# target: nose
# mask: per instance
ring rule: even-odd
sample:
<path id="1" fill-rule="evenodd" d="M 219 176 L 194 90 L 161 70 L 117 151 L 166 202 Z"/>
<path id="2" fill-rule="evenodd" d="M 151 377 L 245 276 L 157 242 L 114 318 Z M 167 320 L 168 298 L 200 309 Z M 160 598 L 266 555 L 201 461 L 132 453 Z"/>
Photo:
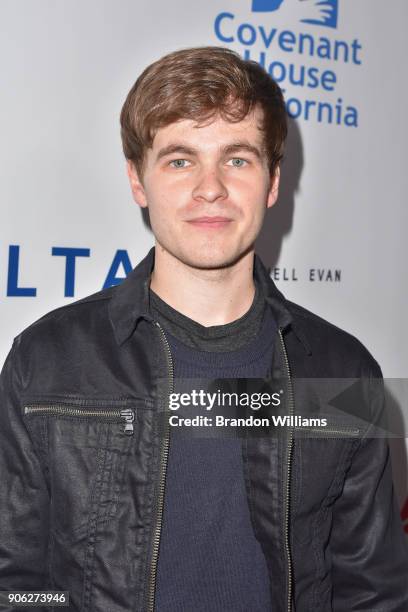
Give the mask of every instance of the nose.
<path id="1" fill-rule="evenodd" d="M 214 168 L 203 169 L 197 179 L 197 181 L 192 194 L 194 199 L 199 200 L 203 200 L 209 202 L 215 202 L 216 200 L 226 198 L 228 194 L 227 189 L 223 181 L 220 171 Z"/>

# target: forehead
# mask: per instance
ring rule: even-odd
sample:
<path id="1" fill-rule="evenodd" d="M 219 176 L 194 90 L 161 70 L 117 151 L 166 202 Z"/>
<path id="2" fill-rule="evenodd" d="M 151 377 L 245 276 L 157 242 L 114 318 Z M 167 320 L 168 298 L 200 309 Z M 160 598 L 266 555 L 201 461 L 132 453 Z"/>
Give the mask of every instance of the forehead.
<path id="1" fill-rule="evenodd" d="M 206 149 L 232 143 L 244 137 L 255 145 L 261 145 L 263 141 L 262 123 L 263 113 L 262 109 L 257 107 L 245 116 L 241 121 L 235 122 L 228 121 L 218 114 L 206 122 L 202 122 L 190 119 L 182 119 L 158 129 L 154 137 L 152 144 L 152 150 L 156 151 L 162 147 L 171 143 L 180 141 L 187 142 L 201 149 Z"/>

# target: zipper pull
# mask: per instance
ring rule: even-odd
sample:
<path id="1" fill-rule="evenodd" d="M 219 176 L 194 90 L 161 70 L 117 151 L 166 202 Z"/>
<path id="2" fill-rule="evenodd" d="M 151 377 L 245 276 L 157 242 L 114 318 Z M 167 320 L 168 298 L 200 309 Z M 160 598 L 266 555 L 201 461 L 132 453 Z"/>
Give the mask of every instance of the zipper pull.
<path id="1" fill-rule="evenodd" d="M 133 435 L 134 429 L 133 422 L 135 417 L 134 412 L 132 409 L 128 408 L 126 409 L 122 409 L 120 412 L 121 417 L 125 419 L 125 423 L 124 432 L 127 435 Z"/>

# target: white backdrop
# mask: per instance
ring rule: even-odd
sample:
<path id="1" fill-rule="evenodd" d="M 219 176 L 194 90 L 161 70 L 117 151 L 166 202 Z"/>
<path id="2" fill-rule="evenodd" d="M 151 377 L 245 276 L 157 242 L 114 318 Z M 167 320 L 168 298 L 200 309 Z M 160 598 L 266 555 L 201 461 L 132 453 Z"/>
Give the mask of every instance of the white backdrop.
<path id="1" fill-rule="evenodd" d="M 408 336 L 405 319 L 408 297 L 405 279 L 407 210 L 408 174 L 405 167 L 407 134 L 405 112 L 408 105 L 408 89 L 405 77 L 407 2 L 402 0 L 385 3 L 378 0 L 326 0 L 324 7 L 315 0 L 211 0 L 207 2 L 148 0 L 2 0 L 0 7 L 0 76 L 1 82 L 0 199 L 0 307 L 1 311 L 0 362 L 4 359 L 14 336 L 46 311 L 102 289 L 117 251 L 135 267 L 154 241 L 129 193 L 119 134 L 119 113 L 128 90 L 144 67 L 167 52 L 187 46 L 223 45 L 260 62 L 279 80 L 293 115 L 279 203 L 269 214 L 258 249 L 285 295 L 358 336 L 381 364 L 385 377 L 407 378 Z M 54 247 L 81 249 L 67 287 L 72 296 L 65 296 L 66 256 L 51 253 Z M 395 451 L 400 502 L 405 497 L 405 459 L 400 448 Z M 116 277 L 125 276 L 124 266 L 118 266 Z M 404 403 L 402 390 L 397 402 Z"/>

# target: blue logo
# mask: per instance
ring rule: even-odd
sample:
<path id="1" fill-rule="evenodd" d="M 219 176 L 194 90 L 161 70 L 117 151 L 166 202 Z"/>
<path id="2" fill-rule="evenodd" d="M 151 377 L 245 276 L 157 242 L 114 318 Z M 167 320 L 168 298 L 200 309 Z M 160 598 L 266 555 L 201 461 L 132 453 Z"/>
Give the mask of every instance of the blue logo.
<path id="1" fill-rule="evenodd" d="M 287 9 L 290 13 L 292 17 L 296 16 L 300 22 L 335 28 L 337 27 L 338 9 L 338 0 L 252 0 L 252 12 L 270 12 Z"/>

